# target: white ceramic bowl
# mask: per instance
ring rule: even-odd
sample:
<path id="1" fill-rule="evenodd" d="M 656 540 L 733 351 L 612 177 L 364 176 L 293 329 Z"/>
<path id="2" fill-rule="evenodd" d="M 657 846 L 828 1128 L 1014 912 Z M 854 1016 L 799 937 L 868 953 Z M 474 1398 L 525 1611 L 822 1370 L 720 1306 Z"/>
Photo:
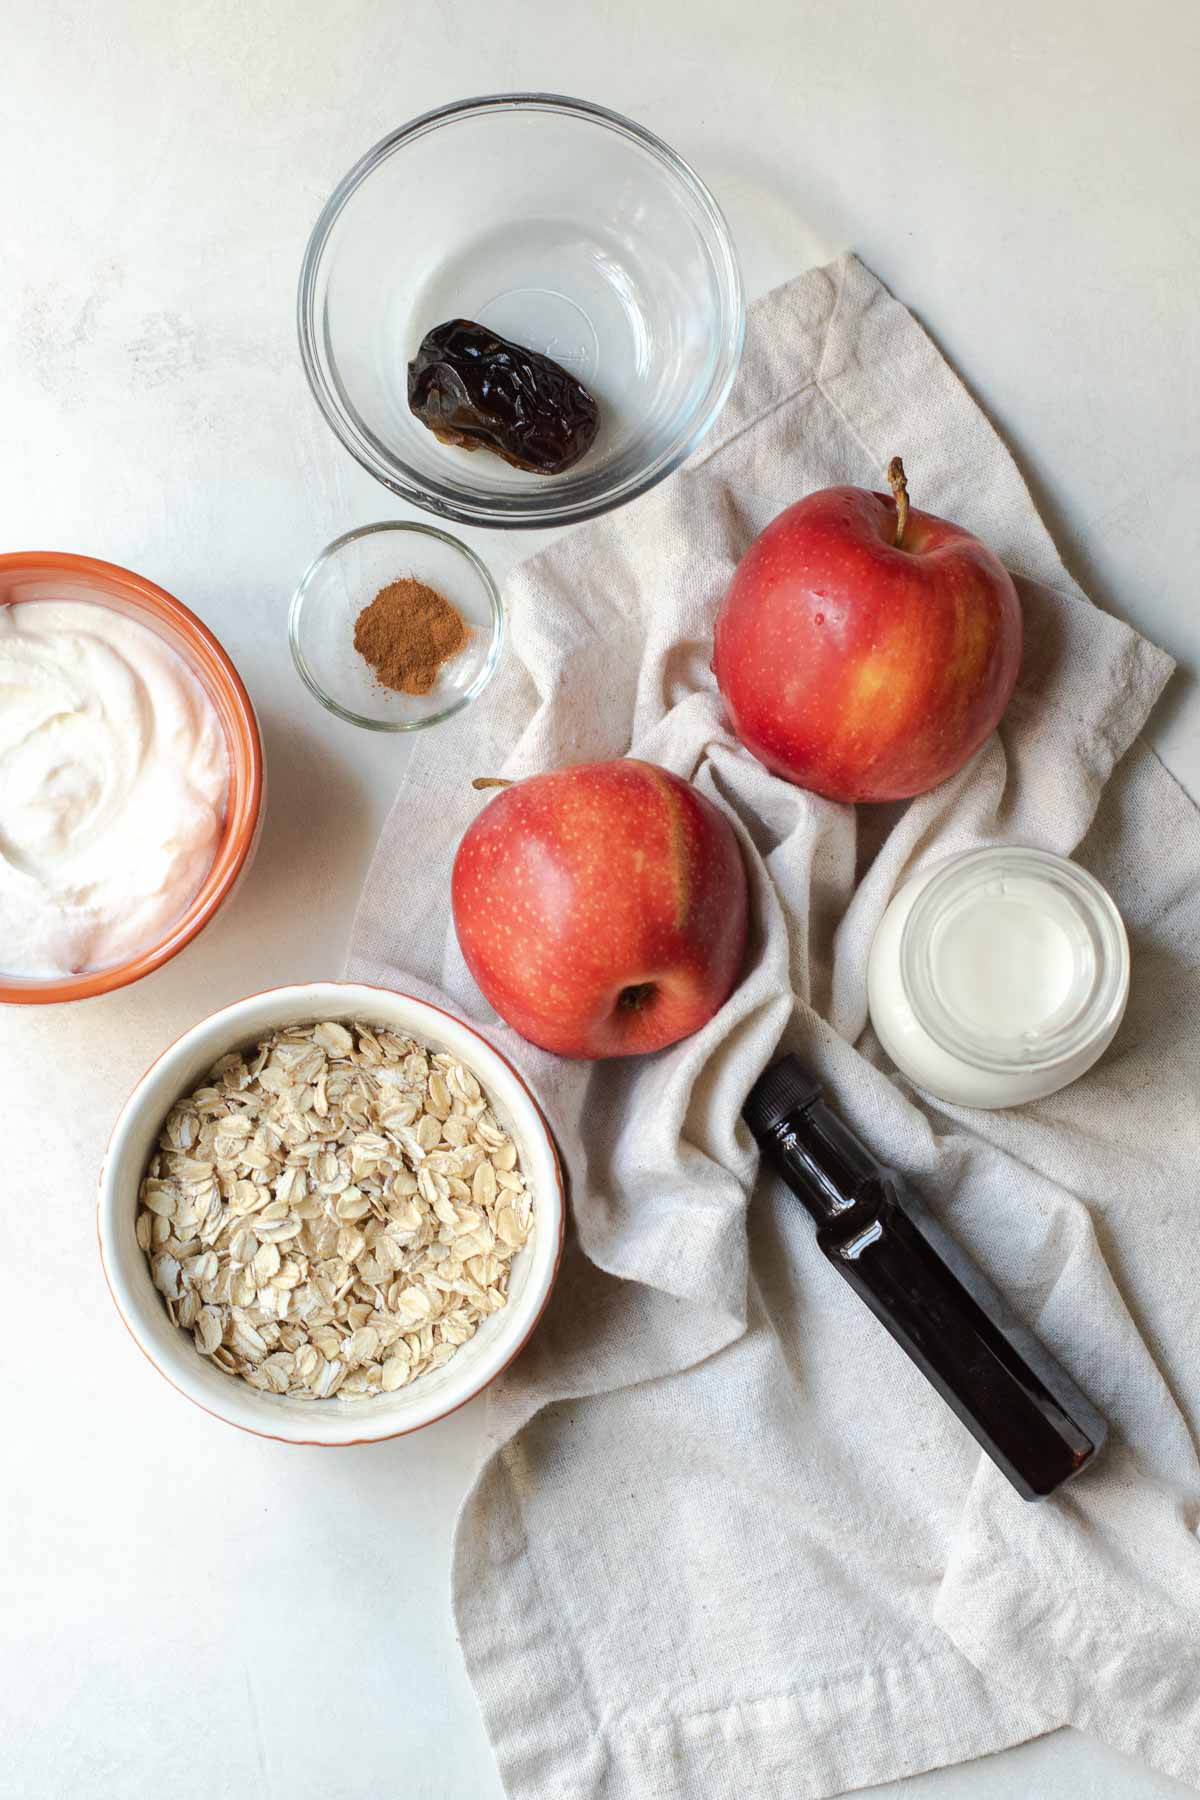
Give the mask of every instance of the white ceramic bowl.
<path id="1" fill-rule="evenodd" d="M 271 989 L 229 1005 L 195 1025 L 160 1056 L 138 1083 L 115 1124 L 100 1174 L 98 1206 L 99 1251 L 110 1290 L 128 1330 L 147 1357 L 176 1389 L 209 1413 L 250 1432 L 294 1443 L 338 1445 L 378 1441 L 408 1433 L 443 1417 L 476 1396 L 522 1349 L 545 1306 L 558 1268 L 564 1227 L 563 1187 L 553 1139 L 537 1102 L 519 1074 L 475 1029 L 437 1007 L 395 991 L 357 984 L 324 982 Z M 530 1241 L 512 1258 L 508 1306 L 488 1318 L 449 1363 L 394 1393 L 368 1398 L 305 1401 L 258 1391 L 201 1358 L 188 1333 L 172 1325 L 135 1237 L 138 1187 L 164 1119 L 175 1100 L 192 1089 L 211 1065 L 229 1050 L 251 1046 L 272 1029 L 319 1019 L 382 1024 L 457 1055 L 479 1079 L 515 1143 L 534 1197 L 534 1228 Z"/>

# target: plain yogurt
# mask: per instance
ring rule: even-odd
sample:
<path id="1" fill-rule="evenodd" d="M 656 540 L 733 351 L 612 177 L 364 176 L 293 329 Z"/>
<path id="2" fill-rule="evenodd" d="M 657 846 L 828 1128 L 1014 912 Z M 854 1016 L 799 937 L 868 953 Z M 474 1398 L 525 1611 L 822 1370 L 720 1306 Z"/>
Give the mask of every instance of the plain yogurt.
<path id="1" fill-rule="evenodd" d="M 223 824 L 230 775 L 225 739 L 216 711 L 200 683 L 175 651 L 151 629 L 114 608 L 85 601 L 47 600 L 0 607 L 0 968 L 11 974 L 48 978 L 112 966 L 157 943 L 194 897 L 213 863 Z"/>

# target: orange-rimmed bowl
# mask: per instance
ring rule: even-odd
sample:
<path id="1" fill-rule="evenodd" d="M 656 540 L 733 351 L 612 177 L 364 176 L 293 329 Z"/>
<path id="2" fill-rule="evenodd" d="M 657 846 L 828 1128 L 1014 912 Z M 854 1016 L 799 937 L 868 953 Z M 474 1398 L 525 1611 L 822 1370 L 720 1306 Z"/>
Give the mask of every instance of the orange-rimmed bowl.
<path id="1" fill-rule="evenodd" d="M 178 954 L 213 917 L 249 864 L 258 839 L 264 802 L 264 767 L 260 733 L 251 700 L 235 666 L 211 631 L 183 604 L 153 582 L 117 565 L 69 553 L 35 551 L 0 555 L 0 606 L 48 600 L 86 601 L 124 613 L 155 632 L 181 656 L 212 702 L 223 728 L 229 760 L 229 783 L 224 824 L 215 857 L 197 894 L 161 938 L 132 957 L 111 966 L 62 977 L 23 977 L 0 971 L 0 1004 L 48 1004 L 87 998 L 123 987 L 143 977 Z"/>

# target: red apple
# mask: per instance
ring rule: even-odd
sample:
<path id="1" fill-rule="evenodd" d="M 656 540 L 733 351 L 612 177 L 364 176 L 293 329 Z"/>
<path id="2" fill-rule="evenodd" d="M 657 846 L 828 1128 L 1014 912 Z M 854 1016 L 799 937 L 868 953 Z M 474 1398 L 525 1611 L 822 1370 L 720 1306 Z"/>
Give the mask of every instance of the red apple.
<path id="1" fill-rule="evenodd" d="M 999 721 L 1017 678 L 1022 640 L 1020 604 L 1012 579 L 996 556 L 972 534 L 932 514 L 910 509 L 899 458 L 888 468 L 896 498 L 852 487 L 822 489 L 786 509 L 755 539 L 739 564 L 716 622 L 713 670 L 741 742 L 771 770 L 826 797 L 843 801 L 896 801 L 924 792 L 951 776 L 973 755 Z"/>
<path id="2" fill-rule="evenodd" d="M 451 873 L 453 915 L 465 961 L 483 993 L 502 1018 L 533 1043 L 568 1057 L 597 1058 L 655 1051 L 695 1031 L 716 1013 L 737 983 L 745 950 L 748 884 L 733 828 L 715 807 L 682 778 L 642 761 L 625 759 L 578 766 L 532 777 L 498 793 L 464 834 Z"/>

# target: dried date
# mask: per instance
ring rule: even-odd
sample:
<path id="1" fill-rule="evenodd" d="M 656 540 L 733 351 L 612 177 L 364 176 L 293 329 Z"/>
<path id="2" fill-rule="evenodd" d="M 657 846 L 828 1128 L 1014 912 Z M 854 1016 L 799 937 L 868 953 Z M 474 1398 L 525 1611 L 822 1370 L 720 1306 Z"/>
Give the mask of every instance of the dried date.
<path id="1" fill-rule="evenodd" d="M 559 474 L 579 461 L 595 441 L 599 420 L 597 403 L 587 388 L 553 359 L 504 338 L 471 321 L 457 318 L 429 330 L 408 367 L 408 395 L 411 411 L 443 442 L 469 449 L 488 449 L 517 468 L 543 474 Z"/>

